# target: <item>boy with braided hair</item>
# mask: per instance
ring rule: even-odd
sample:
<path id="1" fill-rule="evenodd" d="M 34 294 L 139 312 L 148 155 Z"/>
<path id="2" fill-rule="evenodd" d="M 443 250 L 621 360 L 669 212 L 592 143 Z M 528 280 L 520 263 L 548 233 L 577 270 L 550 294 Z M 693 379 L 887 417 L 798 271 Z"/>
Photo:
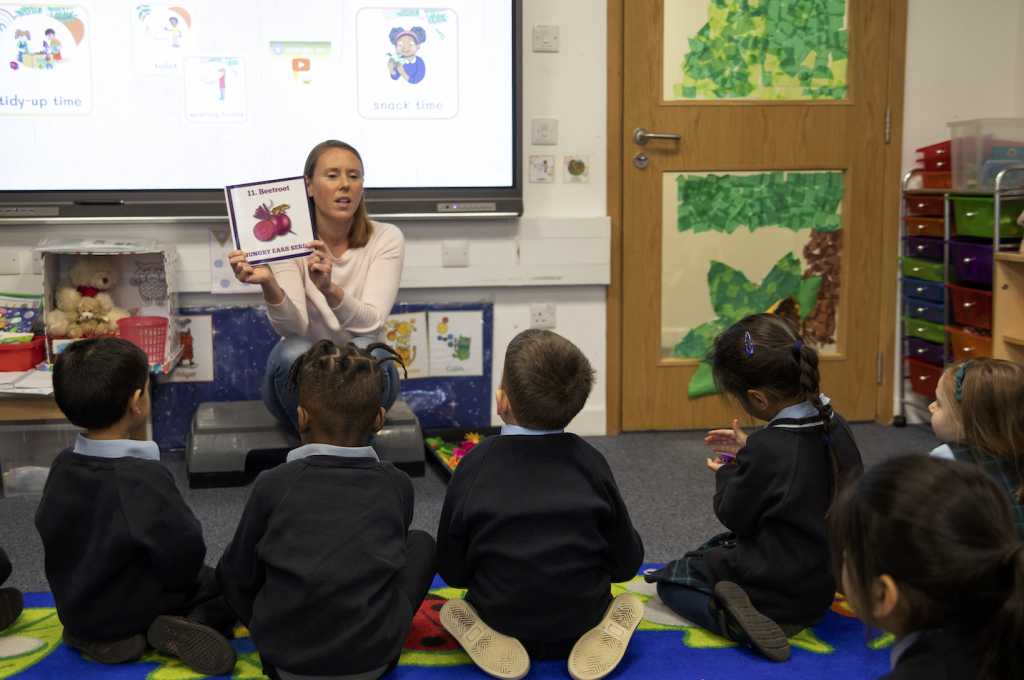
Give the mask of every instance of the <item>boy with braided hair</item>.
<path id="1" fill-rule="evenodd" d="M 727 463 L 721 455 L 707 465 L 716 474 L 715 514 L 730 531 L 713 537 L 697 550 L 645 577 L 650 582 L 658 582 L 658 596 L 674 611 L 706 629 L 746 645 L 774 661 L 787 661 L 791 652 L 787 638 L 820 622 L 834 598 L 836 583 L 830 568 L 825 517 L 844 483 L 859 477 L 864 467 L 848 424 L 819 392 L 818 356 L 814 349 L 804 344 L 797 325 L 783 316 L 765 313 L 743 318 L 716 338 L 711 354 L 712 372 L 720 392 L 736 400 L 748 414 L 769 424 L 747 437 L 734 421 L 732 430 L 712 430 L 705 443 L 734 458 Z"/>
<path id="2" fill-rule="evenodd" d="M 291 365 L 288 383 L 299 393 L 298 420 L 303 446 L 290 452 L 285 464 L 258 475 L 238 527 L 216 570 L 225 597 L 250 631 L 267 676 L 277 679 L 348 676 L 375 680 L 394 669 L 416 613 L 434 577 L 435 541 L 425 532 L 408 530 L 413 516 L 414 489 L 409 477 L 389 462 L 381 462 L 367 442 L 369 435 L 382 429 L 386 416 L 381 400 L 384 388 L 382 367 L 371 351 L 384 347 L 400 365 L 402 359 L 382 342 L 360 349 L 351 343 L 341 346 L 321 339 Z"/>

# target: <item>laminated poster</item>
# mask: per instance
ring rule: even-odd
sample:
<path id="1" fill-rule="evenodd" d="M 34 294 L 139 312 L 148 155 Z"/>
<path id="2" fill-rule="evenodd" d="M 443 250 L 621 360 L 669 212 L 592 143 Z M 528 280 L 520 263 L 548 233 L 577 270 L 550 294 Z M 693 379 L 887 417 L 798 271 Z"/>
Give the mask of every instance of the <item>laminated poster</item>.
<path id="1" fill-rule="evenodd" d="M 304 177 L 291 178 L 225 187 L 231 225 L 236 249 L 245 251 L 249 264 L 263 264 L 305 256 L 314 251 L 305 244 L 315 239 Z"/>

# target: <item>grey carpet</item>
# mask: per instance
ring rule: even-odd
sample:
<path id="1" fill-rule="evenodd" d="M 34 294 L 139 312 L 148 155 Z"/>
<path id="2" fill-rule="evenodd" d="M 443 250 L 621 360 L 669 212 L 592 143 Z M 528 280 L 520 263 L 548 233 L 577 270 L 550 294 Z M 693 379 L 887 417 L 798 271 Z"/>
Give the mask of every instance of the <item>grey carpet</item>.
<path id="1" fill-rule="evenodd" d="M 607 457 L 634 524 L 644 541 L 647 563 L 667 562 L 694 548 L 722 529 L 711 508 L 715 479 L 706 466 L 707 448 L 703 443 L 703 431 L 629 433 L 613 437 L 595 437 L 587 439 Z M 15 570 L 6 585 L 28 592 L 49 591 L 44 575 L 43 550 L 33 520 L 39 497 L 0 498 L 0 545 L 8 552 Z M 208 549 L 207 562 L 214 566 L 232 536 L 252 487 L 190 490 L 187 485 L 183 452 L 172 452 L 163 454 L 186 500 L 203 526 Z M 903 428 L 864 423 L 852 425 L 867 467 L 896 454 L 927 452 L 939 444 L 928 425 L 913 425 Z M 426 475 L 413 479 L 416 495 L 416 505 L 412 527 L 435 534 L 448 479 L 437 464 L 428 464 Z"/>

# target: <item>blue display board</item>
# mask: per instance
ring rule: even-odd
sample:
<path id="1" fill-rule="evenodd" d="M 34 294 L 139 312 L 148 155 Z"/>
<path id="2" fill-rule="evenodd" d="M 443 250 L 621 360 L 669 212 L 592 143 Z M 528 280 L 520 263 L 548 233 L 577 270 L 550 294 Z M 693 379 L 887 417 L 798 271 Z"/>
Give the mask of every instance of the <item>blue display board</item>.
<path id="1" fill-rule="evenodd" d="M 410 379 L 402 382 L 402 394 L 418 417 L 423 428 L 482 427 L 490 424 L 493 305 L 489 303 L 440 303 L 422 304 L 400 303 L 393 306 L 392 315 L 417 315 L 434 326 L 425 325 L 420 335 L 422 347 L 415 350 Z M 163 451 L 185 448 L 193 416 L 200 403 L 258 400 L 268 356 L 281 337 L 271 326 L 264 307 L 233 307 L 229 308 L 181 308 L 180 316 L 211 316 L 214 378 L 208 382 L 163 382 L 154 384 L 152 414 L 154 439 Z M 479 329 L 472 333 L 464 327 L 460 333 L 438 331 L 438 325 L 449 320 L 454 331 L 458 321 L 478 318 Z M 388 344 L 403 340 L 393 322 L 387 332 L 395 334 Z M 419 368 L 428 360 L 433 371 Z"/>

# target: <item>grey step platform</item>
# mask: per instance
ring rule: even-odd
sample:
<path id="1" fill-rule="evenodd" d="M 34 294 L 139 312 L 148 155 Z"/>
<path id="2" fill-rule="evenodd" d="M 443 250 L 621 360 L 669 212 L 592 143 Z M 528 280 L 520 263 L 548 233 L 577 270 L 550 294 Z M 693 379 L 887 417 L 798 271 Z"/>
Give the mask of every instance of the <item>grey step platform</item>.
<path id="1" fill-rule="evenodd" d="M 193 419 L 186 446 L 186 461 L 190 488 L 202 488 L 243 485 L 251 479 L 246 473 L 246 462 L 251 453 L 274 462 L 277 456 L 283 464 L 287 452 L 302 445 L 298 433 L 276 420 L 261 400 L 237 402 L 209 402 L 200 404 Z M 402 396 L 388 412 L 384 428 L 371 438 L 370 444 L 381 459 L 389 461 L 412 476 L 423 476 L 425 461 L 423 434 L 417 418 Z"/>

